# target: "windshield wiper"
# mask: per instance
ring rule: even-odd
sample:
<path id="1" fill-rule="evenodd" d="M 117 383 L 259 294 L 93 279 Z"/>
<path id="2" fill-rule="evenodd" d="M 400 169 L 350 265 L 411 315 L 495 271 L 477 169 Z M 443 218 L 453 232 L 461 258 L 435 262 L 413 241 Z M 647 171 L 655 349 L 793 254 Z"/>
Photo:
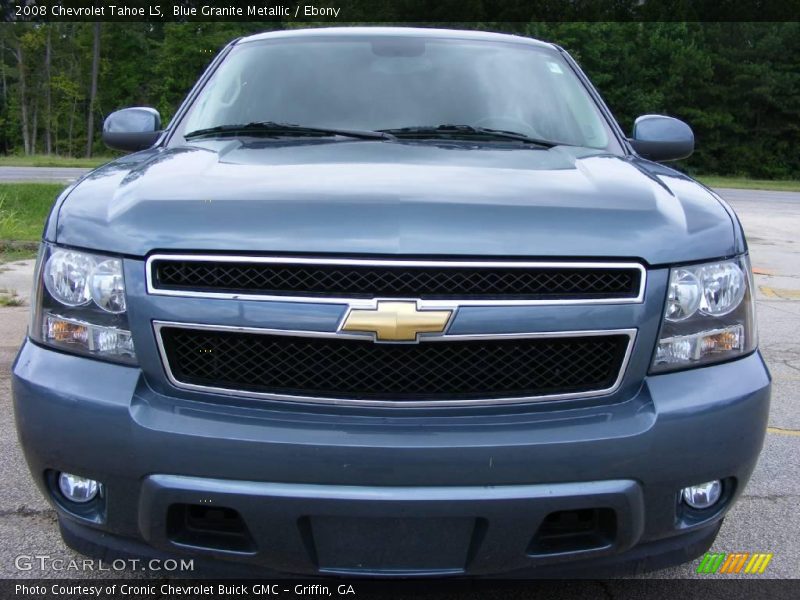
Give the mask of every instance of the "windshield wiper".
<path id="1" fill-rule="evenodd" d="M 477 137 L 516 140 L 539 145 L 549 148 L 565 144 L 548 140 L 536 138 L 517 132 L 479 127 L 468 125 L 443 124 L 434 126 L 413 126 L 379 130 L 380 132 L 392 134 L 397 137 L 409 136 L 422 138 L 427 137 L 459 137 L 472 138 Z"/>
<path id="2" fill-rule="evenodd" d="M 394 140 L 396 137 L 387 132 L 316 127 L 267 121 L 242 124 L 230 124 L 200 129 L 184 134 L 185 140 L 207 136 L 221 135 L 254 134 L 282 136 L 302 135 L 317 135 L 332 136 L 336 135 L 360 139 L 375 139 Z"/>

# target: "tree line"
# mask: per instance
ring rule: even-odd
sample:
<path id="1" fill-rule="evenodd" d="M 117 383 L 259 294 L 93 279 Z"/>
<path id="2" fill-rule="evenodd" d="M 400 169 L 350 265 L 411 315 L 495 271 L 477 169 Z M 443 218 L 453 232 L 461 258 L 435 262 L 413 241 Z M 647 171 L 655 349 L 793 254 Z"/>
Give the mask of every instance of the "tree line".
<path id="1" fill-rule="evenodd" d="M 510 32 L 554 42 L 566 48 L 582 66 L 606 100 L 618 120 L 629 133 L 635 116 L 647 113 L 664 113 L 686 120 L 694 128 L 698 151 L 679 167 L 694 173 L 798 179 L 800 170 L 800 23 L 601 22 L 523 23 L 499 23 L 435 24 L 460 28 L 476 28 Z M 98 137 L 103 119 L 113 110 L 132 105 L 155 106 L 166 123 L 200 73 L 227 42 L 242 35 L 288 26 L 277 22 L 109 23 L 0 23 L 0 154 L 54 154 L 66 156 L 86 156 L 105 151 Z"/>

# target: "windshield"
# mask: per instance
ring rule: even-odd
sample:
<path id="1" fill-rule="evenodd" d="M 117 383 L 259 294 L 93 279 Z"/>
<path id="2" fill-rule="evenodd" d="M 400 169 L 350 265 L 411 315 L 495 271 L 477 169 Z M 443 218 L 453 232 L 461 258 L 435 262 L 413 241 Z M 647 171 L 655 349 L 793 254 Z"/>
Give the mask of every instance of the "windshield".
<path id="1" fill-rule="evenodd" d="M 557 51 L 526 44 L 437 38 L 376 36 L 365 38 L 307 38 L 246 42 L 234 47 L 195 101 L 181 128 L 184 133 L 215 127 L 268 121 L 331 129 L 376 130 L 453 125 L 508 131 L 551 142 L 607 149 L 610 137 L 607 125 L 579 79 Z"/>

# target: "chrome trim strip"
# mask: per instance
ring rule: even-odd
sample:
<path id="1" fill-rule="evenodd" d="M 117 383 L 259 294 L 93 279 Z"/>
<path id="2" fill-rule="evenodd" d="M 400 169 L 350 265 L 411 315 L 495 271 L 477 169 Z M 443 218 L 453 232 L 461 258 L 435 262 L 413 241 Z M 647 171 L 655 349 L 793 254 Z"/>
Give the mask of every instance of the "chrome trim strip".
<path id="1" fill-rule="evenodd" d="M 172 322 L 155 320 L 153 324 L 158 348 L 165 374 L 170 383 L 179 389 L 237 397 L 316 404 L 370 407 L 414 408 L 500 405 L 594 397 L 611 394 L 619 388 L 624 378 L 632 352 L 637 333 L 635 328 L 625 329 L 489 334 L 447 334 L 434 337 L 420 337 L 421 342 L 439 342 L 490 339 L 520 339 L 543 338 L 580 337 L 608 335 L 626 335 L 629 340 L 616 381 L 608 388 L 586 392 L 582 392 L 521 397 L 457 400 L 419 400 L 407 401 L 330 398 L 243 391 L 233 389 L 184 383 L 175 378 L 172 372 L 163 343 L 161 331 L 165 326 L 186 329 L 250 333 L 254 334 L 346 339 L 365 339 L 361 335 L 340 333 L 333 331 L 314 331 L 267 329 L 248 327 Z"/>
<path id="2" fill-rule="evenodd" d="M 157 260 L 193 261 L 199 262 L 206 261 L 237 263 L 299 264 L 320 265 L 441 267 L 559 268 L 637 269 L 640 273 L 639 291 L 636 297 L 626 298 L 513 300 L 464 299 L 426 300 L 420 301 L 420 307 L 433 308 L 460 306 L 533 306 L 556 305 L 617 304 L 643 303 L 646 286 L 647 271 L 642 264 L 633 262 L 505 261 L 483 260 L 475 261 L 366 259 L 243 256 L 180 254 L 155 254 L 147 258 L 146 265 L 146 288 L 148 294 L 168 296 L 320 304 L 345 304 L 354 307 L 370 306 L 374 299 L 366 299 L 320 296 L 293 296 L 172 290 L 158 288 L 154 285 L 152 263 Z"/>

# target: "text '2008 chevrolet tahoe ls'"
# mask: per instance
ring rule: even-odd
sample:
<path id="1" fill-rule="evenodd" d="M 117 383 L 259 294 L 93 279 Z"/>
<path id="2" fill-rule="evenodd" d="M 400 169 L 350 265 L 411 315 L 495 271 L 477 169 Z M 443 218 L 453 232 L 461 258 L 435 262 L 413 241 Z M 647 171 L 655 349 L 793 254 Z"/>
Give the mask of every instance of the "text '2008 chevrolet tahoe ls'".
<path id="1" fill-rule="evenodd" d="M 348 28 L 274 32 L 235 40 L 214 60 L 164 131 L 154 109 L 130 108 L 111 114 L 103 127 L 106 144 L 134 152 L 92 172 L 60 194 L 46 224 L 36 274 L 31 324 L 13 370 L 17 427 L 33 477 L 56 508 L 66 543 L 84 552 L 203 557 L 246 563 L 263 573 L 393 575 L 529 576 L 629 572 L 685 562 L 706 550 L 755 467 L 766 429 L 771 379 L 757 348 L 752 274 L 742 229 L 733 211 L 707 188 L 658 162 L 686 157 L 695 145 L 689 126 L 665 116 L 640 116 L 628 140 L 576 63 L 559 47 L 526 38 L 487 33 L 395 28 Z"/>

